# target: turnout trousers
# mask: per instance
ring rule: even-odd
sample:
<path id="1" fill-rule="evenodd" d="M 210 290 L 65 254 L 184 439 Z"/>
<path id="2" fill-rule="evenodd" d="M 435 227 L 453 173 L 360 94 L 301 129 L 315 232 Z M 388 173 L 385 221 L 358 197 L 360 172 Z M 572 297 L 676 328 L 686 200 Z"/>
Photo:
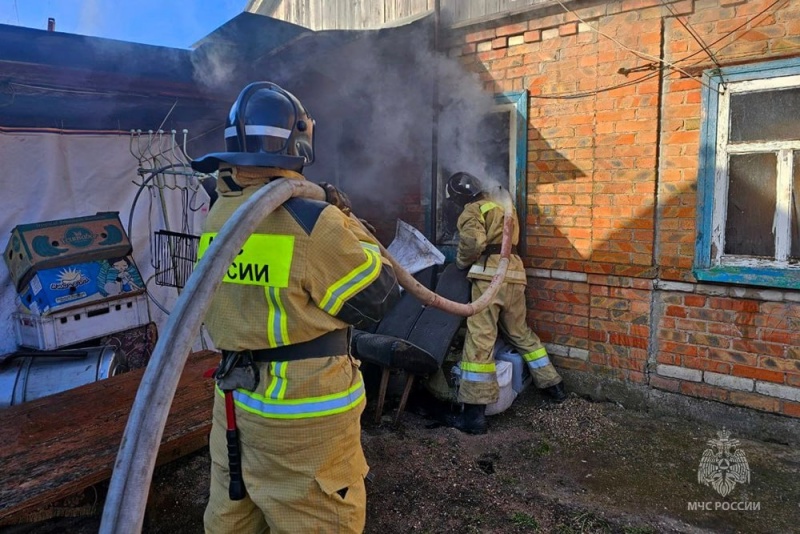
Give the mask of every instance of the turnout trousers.
<path id="1" fill-rule="evenodd" d="M 491 404 L 499 399 L 499 390 L 493 353 L 499 327 L 507 341 L 517 349 L 525 361 L 537 388 L 545 388 L 561 382 L 561 378 L 549 359 L 545 348 L 538 337 L 528 325 L 526 320 L 527 310 L 525 299 L 525 284 L 503 283 L 493 301 L 485 309 L 467 319 L 467 330 L 461 364 L 461 377 L 458 390 L 458 401 L 470 404 Z M 479 299 L 491 284 L 489 280 L 472 279 L 472 303 Z"/>
<path id="2" fill-rule="evenodd" d="M 362 449 L 360 418 L 365 406 L 365 402 L 344 413 L 304 419 L 271 419 L 249 413 L 237 407 L 236 414 L 240 436 L 243 477 L 247 495 L 242 501 L 231 501 L 228 494 L 229 479 L 224 399 L 217 389 L 214 402 L 212 431 L 210 437 L 211 471 L 210 498 L 204 515 L 205 533 L 210 534 L 231 534 L 362 533 L 365 525 L 366 497 L 364 481 L 368 468 Z"/>

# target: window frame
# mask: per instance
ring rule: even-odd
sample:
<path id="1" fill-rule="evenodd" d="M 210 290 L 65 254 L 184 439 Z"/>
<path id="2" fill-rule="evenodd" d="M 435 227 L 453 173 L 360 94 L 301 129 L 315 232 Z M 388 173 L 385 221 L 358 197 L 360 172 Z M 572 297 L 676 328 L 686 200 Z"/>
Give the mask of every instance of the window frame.
<path id="1" fill-rule="evenodd" d="M 507 109 L 514 114 L 509 122 L 510 126 L 509 139 L 509 192 L 515 204 L 519 221 L 519 242 L 517 246 L 520 255 L 524 255 L 526 250 L 527 222 L 527 204 L 528 116 L 528 91 L 502 93 L 495 95 L 495 105 L 500 109 Z"/>
<path id="2" fill-rule="evenodd" d="M 768 152 L 776 152 L 779 168 L 783 165 L 783 174 L 789 173 L 791 179 L 791 154 L 786 158 L 787 152 L 800 146 L 800 141 L 776 141 L 728 143 L 729 129 L 730 94 L 763 91 L 800 86 L 800 58 L 708 70 L 703 73 L 702 110 L 697 197 L 697 233 L 693 273 L 698 280 L 703 281 L 795 289 L 800 288 L 800 265 L 778 260 L 765 260 L 744 256 L 723 256 L 728 194 L 728 155 L 733 154 Z M 782 226 L 776 229 L 776 255 L 780 255 L 781 247 L 789 248 L 790 244 L 783 241 L 779 233 L 787 229 Z"/>
<path id="3" fill-rule="evenodd" d="M 520 230 L 518 249 L 520 255 L 524 255 L 526 247 L 526 224 L 528 208 L 527 202 L 528 118 L 528 90 L 523 91 L 498 93 L 494 95 L 494 111 L 507 111 L 512 115 L 509 121 L 509 165 L 508 188 L 518 214 Z M 447 261 L 454 261 L 457 249 L 457 245 L 450 243 L 439 243 L 438 228 L 436 234 L 437 247 L 445 254 Z M 441 194 L 433 215 L 436 221 L 441 221 L 441 208 L 444 198 Z M 440 176 L 439 191 L 444 191 L 444 182 L 448 177 Z"/>

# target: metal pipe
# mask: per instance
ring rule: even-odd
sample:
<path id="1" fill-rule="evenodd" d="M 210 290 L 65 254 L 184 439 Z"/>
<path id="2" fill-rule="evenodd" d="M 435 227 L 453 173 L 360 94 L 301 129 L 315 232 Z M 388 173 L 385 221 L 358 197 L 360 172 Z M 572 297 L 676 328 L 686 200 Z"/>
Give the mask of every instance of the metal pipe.
<path id="1" fill-rule="evenodd" d="M 434 73 L 432 84 L 432 98 L 431 102 L 432 108 L 431 147 L 431 170 L 430 203 L 428 226 L 428 237 L 433 243 L 437 240 L 439 229 L 438 213 L 439 193 L 438 189 L 440 168 L 439 161 L 439 148 L 440 92 L 439 69 L 437 63 Z M 434 54 L 439 54 L 440 26 L 440 19 L 441 15 L 440 0 L 435 0 L 434 4 L 433 31 L 433 41 L 432 45 Z"/>
<path id="2" fill-rule="evenodd" d="M 166 421 L 181 373 L 212 298 L 221 284 L 226 271 L 238 254 L 245 241 L 255 230 L 262 220 L 290 198 L 299 196 L 320 200 L 325 200 L 325 192 L 321 187 L 308 181 L 279 179 L 266 184 L 241 205 L 223 226 L 190 277 L 167 322 L 164 334 L 160 336 L 144 374 L 131 410 L 114 467 L 101 521 L 99 534 L 137 534 L 141 532 L 153 472 Z M 440 297 L 420 284 L 381 247 L 383 253 L 392 260 L 400 285 L 424 303 L 458 315 L 472 315 L 485 307 L 500 287 L 508 265 L 513 224 L 510 197 L 506 203 L 500 265 L 486 293 L 475 303 L 459 304 Z"/>

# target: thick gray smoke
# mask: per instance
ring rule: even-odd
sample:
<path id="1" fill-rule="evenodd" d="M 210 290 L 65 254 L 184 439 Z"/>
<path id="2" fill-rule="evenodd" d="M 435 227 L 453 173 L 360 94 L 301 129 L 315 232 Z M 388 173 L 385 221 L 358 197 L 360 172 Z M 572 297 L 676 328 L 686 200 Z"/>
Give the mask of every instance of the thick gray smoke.
<path id="1" fill-rule="evenodd" d="M 312 181 L 328 181 L 340 186 L 350 195 L 357 212 L 385 222 L 384 235 L 393 232 L 394 219 L 401 218 L 421 228 L 428 216 L 442 217 L 445 181 L 453 172 L 466 171 L 487 182 L 487 187 L 508 183 L 508 123 L 489 119 L 497 116 L 494 95 L 484 90 L 477 74 L 467 71 L 458 60 L 432 50 L 433 30 L 430 20 L 422 20 L 411 25 L 378 31 L 325 31 L 302 34 L 262 57 L 246 62 L 235 59 L 248 54 L 239 42 L 234 49 L 219 45 L 197 49 L 193 57 L 196 78 L 203 86 L 215 92 L 235 88 L 237 92 L 248 83 L 260 80 L 275 82 L 297 95 L 316 120 L 315 163 L 304 171 Z M 436 193 L 431 193 L 433 173 L 438 172 Z M 426 203 L 435 196 L 438 205 L 434 208 Z"/>
<path id="2" fill-rule="evenodd" d="M 438 161 L 443 173 L 466 171 L 484 179 L 507 183 L 507 169 L 499 169 L 490 163 L 497 162 L 495 134 L 483 124 L 495 105 L 493 96 L 484 91 L 476 75 L 466 71 L 458 61 L 431 50 L 431 28 L 427 23 L 373 33 L 366 33 L 354 41 L 316 57 L 308 58 L 298 73 L 291 70 L 297 65 L 285 62 L 279 76 L 286 88 L 295 92 L 311 111 L 317 121 L 317 145 L 318 163 L 308 171 L 318 179 L 341 180 L 355 196 L 369 196 L 376 200 L 386 200 L 387 196 L 400 192 L 408 182 L 423 182 L 430 177 L 433 142 L 432 132 L 438 131 Z M 434 83 L 439 93 L 438 125 L 434 120 Z"/>

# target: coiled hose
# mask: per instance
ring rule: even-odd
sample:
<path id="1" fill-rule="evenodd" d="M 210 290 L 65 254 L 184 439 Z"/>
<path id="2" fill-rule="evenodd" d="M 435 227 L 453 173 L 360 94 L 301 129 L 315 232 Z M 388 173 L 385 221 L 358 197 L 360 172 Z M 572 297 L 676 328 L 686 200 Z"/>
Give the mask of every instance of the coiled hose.
<path id="1" fill-rule="evenodd" d="M 211 300 L 221 284 L 226 271 L 247 239 L 264 218 L 293 196 L 324 200 L 326 195 L 321 187 L 308 181 L 277 179 L 265 185 L 240 206 L 223 226 L 194 270 L 167 321 L 164 333 L 159 338 L 146 368 L 131 410 L 115 463 L 100 525 L 100 534 L 137 534 L 141 532 L 153 472 L 166 421 L 182 371 Z M 425 304 L 460 316 L 470 316 L 485 308 L 498 291 L 507 270 L 511 245 L 512 214 L 510 198 L 505 201 L 505 216 L 500 265 L 487 291 L 477 302 L 465 304 L 453 302 L 443 298 L 421 285 L 391 257 L 384 247 L 380 247 L 383 254 L 392 261 L 399 284 Z"/>

